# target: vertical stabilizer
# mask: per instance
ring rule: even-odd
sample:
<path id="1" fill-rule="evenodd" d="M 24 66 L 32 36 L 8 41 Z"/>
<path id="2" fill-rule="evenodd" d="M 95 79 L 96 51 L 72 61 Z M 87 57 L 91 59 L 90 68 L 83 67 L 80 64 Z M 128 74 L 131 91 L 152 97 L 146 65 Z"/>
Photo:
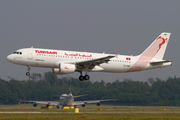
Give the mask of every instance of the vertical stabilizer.
<path id="1" fill-rule="evenodd" d="M 128 72 L 139 71 L 143 69 L 153 60 L 156 61 L 156 65 L 157 63 L 157 61 L 162 61 L 167 45 L 168 44 L 171 33 L 168 33 L 164 32 L 160 34 L 153 42 L 143 53 L 138 56 L 137 55 L 137 60 L 129 70 L 126 71 Z M 171 65 L 171 62 L 170 63 Z"/>
<path id="2" fill-rule="evenodd" d="M 140 55 L 141 57 L 146 58 L 146 57 L 150 59 L 154 58 L 158 60 L 162 60 L 166 49 L 167 45 L 168 44 L 171 33 L 164 32 L 160 34 L 148 48 Z"/>

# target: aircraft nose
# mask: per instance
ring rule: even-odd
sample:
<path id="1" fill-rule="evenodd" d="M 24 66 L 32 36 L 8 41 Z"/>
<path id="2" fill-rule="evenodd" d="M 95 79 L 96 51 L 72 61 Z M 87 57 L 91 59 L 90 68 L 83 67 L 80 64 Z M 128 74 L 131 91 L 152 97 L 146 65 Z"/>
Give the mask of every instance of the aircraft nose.
<path id="1" fill-rule="evenodd" d="M 7 58 L 7 59 L 10 63 L 13 59 L 12 55 L 8 55 Z"/>

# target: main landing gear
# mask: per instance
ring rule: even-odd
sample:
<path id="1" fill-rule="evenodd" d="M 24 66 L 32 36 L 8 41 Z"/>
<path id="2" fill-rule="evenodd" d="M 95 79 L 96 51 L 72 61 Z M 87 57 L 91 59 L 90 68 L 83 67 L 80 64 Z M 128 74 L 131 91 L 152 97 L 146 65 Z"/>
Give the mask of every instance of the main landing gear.
<path id="1" fill-rule="evenodd" d="M 28 67 L 28 72 L 26 72 L 26 75 L 29 76 L 30 74 L 30 72 L 29 72 L 31 68 L 30 66 L 26 66 Z"/>
<path id="2" fill-rule="evenodd" d="M 85 80 L 89 80 L 90 78 L 90 76 L 86 74 L 84 77 L 82 74 L 79 76 L 79 80 L 81 81 Z"/>

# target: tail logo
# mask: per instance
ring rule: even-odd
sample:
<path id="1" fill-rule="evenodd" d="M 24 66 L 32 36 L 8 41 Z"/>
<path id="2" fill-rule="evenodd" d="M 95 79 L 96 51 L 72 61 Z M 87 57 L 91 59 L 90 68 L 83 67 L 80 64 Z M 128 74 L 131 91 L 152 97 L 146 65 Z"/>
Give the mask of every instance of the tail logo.
<path id="1" fill-rule="evenodd" d="M 145 68 L 148 63 L 156 56 L 157 58 L 155 59 L 159 59 L 161 60 L 163 56 L 162 54 L 164 54 L 165 49 L 168 42 L 169 36 L 166 37 L 166 36 L 161 35 L 157 38 L 156 38 L 154 42 L 142 53 L 138 59 L 134 64 L 128 71 L 127 69 L 127 72 L 138 71 L 139 71 Z M 164 45 L 164 50 L 163 48 Z M 165 33 L 164 35 L 166 35 Z"/>
<path id="2" fill-rule="evenodd" d="M 157 53 L 161 48 L 162 45 L 166 42 L 167 44 L 168 41 L 166 37 L 166 39 L 161 37 L 161 36 L 156 39 L 158 40 L 162 40 L 162 43 L 159 44 L 159 50 L 158 48 Z"/>

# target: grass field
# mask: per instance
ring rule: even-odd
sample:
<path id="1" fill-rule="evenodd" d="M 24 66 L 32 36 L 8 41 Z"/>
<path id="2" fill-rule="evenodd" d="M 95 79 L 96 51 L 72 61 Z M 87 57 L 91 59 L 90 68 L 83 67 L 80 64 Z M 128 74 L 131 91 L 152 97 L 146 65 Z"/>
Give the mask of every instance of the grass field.
<path id="1" fill-rule="evenodd" d="M 174 113 L 160 113 L 156 114 L 148 113 L 113 113 L 95 113 L 71 114 L 66 113 L 58 114 L 11 114 L 7 113 L 9 114 L 0 114 L 0 120 L 15 120 L 19 119 L 24 120 L 68 120 L 66 119 L 71 120 L 180 120 L 180 114 Z"/>
<path id="2" fill-rule="evenodd" d="M 77 106 L 81 112 L 81 110 L 84 111 L 97 111 L 99 107 L 100 109 L 101 107 L 102 111 L 163 111 L 164 108 L 166 108 L 166 111 L 179 111 L 180 113 L 180 106 L 126 106 L 110 105 L 105 105 L 97 106 L 94 104 L 89 104 L 84 107 L 78 106 Z M 41 109 L 41 106 L 46 106 L 44 105 L 38 104 L 37 107 L 33 107 L 33 105 L 31 104 L 19 104 L 15 105 L 0 105 L 0 111 L 64 111 L 60 106 L 60 109 L 57 109 L 54 105 L 52 109 Z M 75 111 L 72 109 L 68 110 L 71 111 Z M 66 111 L 68 111 L 67 109 Z M 25 109 L 22 109 L 23 108 Z"/>
<path id="3" fill-rule="evenodd" d="M 20 105 L 0 105 L 0 112 L 16 111 L 23 111 L 21 112 L 28 111 L 40 111 L 43 113 L 0 113 L 0 120 L 180 120 L 180 111 L 180 107 L 178 106 L 132 106 L 120 106 L 100 105 L 102 106 L 88 105 L 83 108 L 80 106 L 78 106 L 79 110 L 79 112 L 81 112 L 77 114 L 73 113 L 74 109 L 65 110 L 61 109 L 57 109 L 55 106 L 51 109 L 40 109 L 41 105 L 36 106 L 38 107 L 33 107 L 32 104 L 22 104 Z M 162 113 L 132 113 L 137 111 L 140 112 L 146 111 L 150 112 L 155 111 L 160 112 Z M 62 111 L 66 111 L 66 112 L 70 111 L 72 113 L 44 113 L 47 112 L 54 112 L 52 111 L 58 112 Z M 130 112 L 128 113 L 112 113 L 115 112 L 119 112 L 117 111 L 121 111 Z M 93 113 L 80 113 L 82 112 L 87 112 L 85 111 L 95 112 Z M 101 113 L 99 113 L 98 108 L 102 109 Z M 103 111 L 106 112 L 113 112 L 111 113 L 103 113 Z M 166 108 L 166 111 L 163 111 L 163 108 Z M 179 113 L 171 113 L 173 112 L 179 112 Z"/>

